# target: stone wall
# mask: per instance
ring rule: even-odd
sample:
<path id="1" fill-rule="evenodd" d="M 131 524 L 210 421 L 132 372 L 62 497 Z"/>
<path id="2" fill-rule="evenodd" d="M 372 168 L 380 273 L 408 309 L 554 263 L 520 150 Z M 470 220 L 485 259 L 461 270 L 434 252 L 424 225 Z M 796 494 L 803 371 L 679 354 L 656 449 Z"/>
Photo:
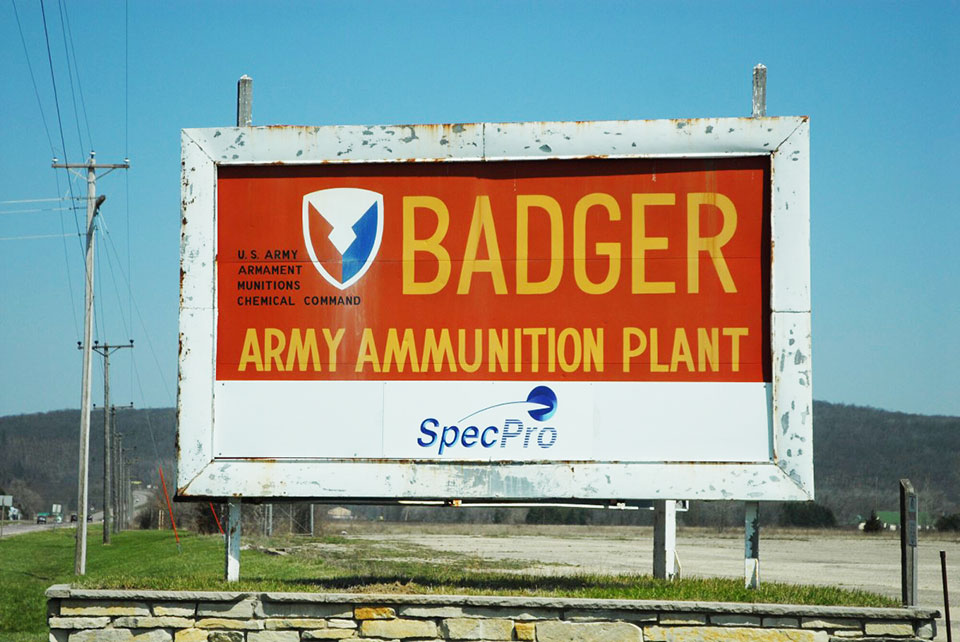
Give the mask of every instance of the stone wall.
<path id="1" fill-rule="evenodd" d="M 765 642 L 848 642 L 928 640 L 934 638 L 936 610 L 914 608 L 890 609 L 759 604 L 470 596 L 142 591 L 73 589 L 63 584 L 47 590 L 50 642 L 118 641 L 163 642 L 298 642 L 302 640 L 406 640 L 578 642 L 657 641 L 669 642 L 739 640 Z"/>

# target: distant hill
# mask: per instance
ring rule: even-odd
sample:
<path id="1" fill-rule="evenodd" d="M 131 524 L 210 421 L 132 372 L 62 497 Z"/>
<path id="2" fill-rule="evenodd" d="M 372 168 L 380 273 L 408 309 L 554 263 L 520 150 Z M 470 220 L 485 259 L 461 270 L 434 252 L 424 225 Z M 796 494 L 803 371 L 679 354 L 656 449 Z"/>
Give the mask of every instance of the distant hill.
<path id="1" fill-rule="evenodd" d="M 69 513 L 76 510 L 79 454 L 80 410 L 63 410 L 51 412 L 0 417 L 0 487 L 32 515 L 39 511 L 49 511 L 52 503 L 61 503 Z M 164 467 L 164 475 L 173 480 L 175 453 L 175 409 L 118 409 L 116 413 L 116 428 L 123 436 L 123 447 L 132 462 L 132 478 L 151 484 L 159 483 L 158 460 Z M 103 490 L 103 411 L 95 408 L 91 416 L 89 479 L 90 503 L 98 509 L 102 506 Z"/>
<path id="2" fill-rule="evenodd" d="M 897 510 L 897 482 L 902 477 L 909 478 L 920 493 L 922 509 L 935 515 L 960 511 L 960 418 L 916 415 L 822 402 L 814 402 L 814 451 L 817 501 L 831 508 L 840 523 L 850 523 L 874 510 Z M 31 513 L 48 509 L 53 502 L 75 508 L 78 458 L 79 410 L 0 417 L 0 486 Z M 145 483 L 158 484 L 157 463 L 161 462 L 168 480 L 174 479 L 175 441 L 175 413 L 173 409 L 125 410 L 117 410 L 117 427 L 124 436 L 124 445 L 135 456 L 134 475 Z M 103 430 L 101 410 L 92 415 L 90 481 L 90 496 L 95 507 L 102 503 Z"/>

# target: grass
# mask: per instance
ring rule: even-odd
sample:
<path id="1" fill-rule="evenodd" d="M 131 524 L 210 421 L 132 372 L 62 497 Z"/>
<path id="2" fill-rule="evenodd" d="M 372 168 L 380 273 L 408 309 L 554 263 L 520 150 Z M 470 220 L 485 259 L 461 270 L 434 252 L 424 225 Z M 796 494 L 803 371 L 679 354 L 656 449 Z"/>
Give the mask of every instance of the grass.
<path id="1" fill-rule="evenodd" d="M 517 595 L 604 598 L 723 601 L 859 606 L 896 606 L 898 602 L 876 594 L 819 586 L 805 586 L 767 583 L 754 592 L 743 588 L 742 581 L 710 578 L 665 582 L 645 576 L 568 574 L 543 576 L 526 573 L 527 563 L 483 559 L 468 555 L 438 551 L 411 543 L 335 536 L 311 538 L 305 536 L 243 539 L 251 548 L 241 552 L 242 580 L 232 585 L 223 581 L 224 549 L 221 537 L 182 534 L 180 551 L 169 531 L 129 531 L 114 535 L 111 547 L 100 544 L 100 526 L 90 526 L 87 575 L 79 580 L 73 574 L 74 530 L 66 528 L 0 539 L 0 642 L 38 642 L 46 639 L 46 613 L 44 592 L 51 584 L 68 583 L 87 588 L 191 590 L 384 592 L 388 593 Z"/>

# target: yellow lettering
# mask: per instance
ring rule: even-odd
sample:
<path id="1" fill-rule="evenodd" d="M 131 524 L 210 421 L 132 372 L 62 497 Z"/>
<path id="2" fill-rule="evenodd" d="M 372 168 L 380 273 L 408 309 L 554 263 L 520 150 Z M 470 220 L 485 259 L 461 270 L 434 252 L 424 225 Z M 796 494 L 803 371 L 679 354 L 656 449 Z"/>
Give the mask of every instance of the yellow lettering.
<path id="1" fill-rule="evenodd" d="M 530 337 L 531 354 L 530 358 L 531 368 L 531 372 L 538 372 L 540 359 L 539 350 L 539 339 L 546 334 L 546 328 L 523 328 L 523 334 Z"/>
<path id="2" fill-rule="evenodd" d="M 481 364 L 482 352 L 482 330 L 478 328 L 474 330 L 474 358 L 473 362 L 468 362 L 466 358 L 466 351 L 465 347 L 466 341 L 466 330 L 462 328 L 458 330 L 458 358 L 461 369 L 467 372 L 474 372 L 478 370 Z"/>
<path id="3" fill-rule="evenodd" d="M 442 372 L 444 365 L 444 358 L 451 372 L 456 372 L 457 368 L 454 359 L 454 354 L 449 332 L 446 328 L 441 329 L 439 340 L 437 338 L 433 328 L 427 328 L 425 331 L 421 361 L 423 371 L 426 372 L 428 367 L 427 364 L 432 363 L 435 372 Z"/>
<path id="4" fill-rule="evenodd" d="M 404 330 L 402 341 L 398 338 L 397 328 L 389 328 L 384 352 L 383 367 L 383 372 L 389 372 L 392 364 L 396 361 L 398 372 L 403 372 L 407 361 L 409 359 L 412 372 L 417 373 L 420 369 L 417 358 L 415 342 L 412 329 L 408 328 Z"/>
<path id="5" fill-rule="evenodd" d="M 742 327 L 733 327 L 729 328 L 723 328 L 723 336 L 731 336 L 731 360 L 733 372 L 738 372 L 740 367 L 740 337 L 748 336 L 748 328 Z"/>
<path id="6" fill-rule="evenodd" d="M 623 372 L 629 372 L 631 364 L 630 360 L 641 355 L 646 349 L 648 344 L 646 334 L 638 328 L 632 327 L 623 327 L 623 333 L 622 352 Z M 631 348 L 631 338 L 637 339 L 636 345 Z"/>
<path id="7" fill-rule="evenodd" d="M 667 364 L 660 364 L 658 361 L 659 343 L 658 336 L 658 328 L 650 328 L 650 372 L 667 372 L 669 368 Z"/>
<path id="8" fill-rule="evenodd" d="M 583 344 L 584 342 L 584 368 L 585 372 L 590 372 L 592 368 L 598 372 L 602 372 L 604 368 L 603 348 L 604 340 L 604 328 L 597 328 L 595 334 L 593 329 L 587 327 L 584 331 Z"/>
<path id="9" fill-rule="evenodd" d="M 675 333 L 671 358 L 670 372 L 676 372 L 681 361 L 685 365 L 688 372 L 694 372 L 694 364 L 688 339 L 684 328 L 676 328 Z"/>
<path id="10" fill-rule="evenodd" d="M 495 372 L 498 368 L 503 372 L 508 372 L 508 350 L 509 342 L 507 329 L 503 329 L 498 331 L 492 328 L 488 330 L 488 366 L 489 372 Z"/>
<path id="11" fill-rule="evenodd" d="M 489 196 L 485 195 L 477 195 L 473 215 L 464 252 L 464 258 L 456 294 L 468 294 L 474 272 L 486 272 L 490 274 L 496 294 L 507 294 L 506 286 Z M 488 259 L 476 259 L 481 235 L 482 233 Z"/>
<path id="12" fill-rule="evenodd" d="M 293 371 L 293 363 L 296 358 L 299 372 L 305 371 L 307 367 L 307 360 L 309 355 L 314 371 L 321 371 L 321 366 L 319 362 L 319 353 L 315 330 L 309 327 L 302 336 L 299 328 L 293 328 L 291 331 L 289 348 L 287 352 L 286 371 Z"/>
<path id="13" fill-rule="evenodd" d="M 341 342 L 345 332 L 344 328 L 340 328 L 337 332 L 336 335 L 332 336 L 328 328 L 323 328 L 322 333 L 328 348 L 328 367 L 331 372 L 335 372 L 337 365 L 337 354 L 340 342 Z"/>
<path id="14" fill-rule="evenodd" d="M 717 193 L 689 193 L 687 201 L 688 235 L 687 250 L 688 293 L 699 293 L 699 254 L 706 251 L 710 256 L 724 291 L 728 293 L 736 293 L 737 289 L 722 253 L 722 247 L 733 238 L 737 225 L 737 212 L 735 206 L 727 196 Z M 700 237 L 700 209 L 704 204 L 718 208 L 722 216 L 722 230 L 714 237 Z"/>
<path id="15" fill-rule="evenodd" d="M 262 360 L 257 333 L 254 328 L 248 328 L 245 334 L 244 343 L 242 348 L 240 361 L 238 367 L 238 371 L 245 371 L 248 364 L 252 363 L 258 372 L 263 370 Z"/>
<path id="16" fill-rule="evenodd" d="M 672 193 L 652 193 L 650 194 L 632 194 L 632 244 L 631 248 L 632 260 L 632 293 L 636 294 L 647 293 L 674 293 L 676 289 L 675 282 L 670 281 L 650 282 L 646 280 L 645 262 L 647 250 L 668 250 L 669 242 L 668 237 L 647 237 L 645 229 L 646 207 L 656 205 L 675 205 L 676 195 Z"/>
<path id="17" fill-rule="evenodd" d="M 449 226 L 449 212 L 443 201 L 438 198 L 430 196 L 404 196 L 403 201 L 402 284 L 402 293 L 407 294 L 433 294 L 441 290 L 449 279 L 451 268 L 449 252 L 441 245 Z M 432 235 L 424 239 L 417 239 L 415 232 L 415 217 L 418 209 L 428 209 L 437 216 L 437 225 Z M 418 252 L 431 254 L 435 257 L 437 264 L 437 274 L 432 280 L 420 282 L 416 280 L 415 268 L 417 264 L 416 257 Z"/>
<path id="18" fill-rule="evenodd" d="M 284 334 L 281 330 L 274 328 L 265 328 L 264 344 L 264 369 L 271 372 L 271 367 L 275 362 L 277 371 L 284 371 L 284 365 L 280 356 L 286 345 L 286 340 Z"/>
<path id="19" fill-rule="evenodd" d="M 557 349 L 556 340 L 556 328 L 550 327 L 547 332 L 548 342 L 548 372 L 552 373 L 556 371 L 556 353 Z"/>
<path id="20" fill-rule="evenodd" d="M 576 282 L 582 291 L 588 294 L 603 294 L 610 291 L 616 284 L 619 278 L 621 251 L 620 244 L 615 242 L 597 242 L 594 246 L 596 254 L 608 257 L 608 269 L 606 277 L 599 283 L 590 282 L 586 268 L 586 222 L 589 208 L 599 205 L 607 210 L 609 220 L 619 221 L 621 217 L 619 205 L 613 197 L 604 193 L 591 193 L 581 198 L 575 206 L 573 225 L 574 274 Z"/>
<path id="21" fill-rule="evenodd" d="M 554 198 L 544 195 L 517 195 L 517 234 L 516 293 L 521 294 L 542 294 L 553 292 L 560 283 L 563 269 L 563 227 L 561 206 Z M 549 272 L 543 281 L 530 281 L 528 276 L 529 258 L 529 212 L 531 208 L 538 208 L 548 215 L 550 227 L 550 256 L 547 261 Z"/>
<path id="22" fill-rule="evenodd" d="M 378 353 L 372 330 L 369 328 L 364 328 L 358 353 L 355 369 L 356 372 L 362 372 L 364 364 L 368 363 L 372 365 L 373 371 L 379 373 L 381 369 Z"/>
<path id="23" fill-rule="evenodd" d="M 519 328 L 514 328 L 514 343 L 513 347 L 514 351 L 514 372 L 518 373 L 522 371 L 522 330 Z"/>
<path id="24" fill-rule="evenodd" d="M 579 368 L 582 360 L 582 345 L 580 333 L 572 328 L 565 328 L 559 333 L 558 340 L 558 355 L 560 368 L 565 372 L 573 372 Z M 568 345 L 572 340 L 573 358 L 569 360 L 567 358 L 567 349 Z"/>
<path id="25" fill-rule="evenodd" d="M 698 360 L 698 371 L 705 372 L 708 363 L 712 371 L 717 372 L 719 369 L 719 349 L 718 328 L 710 328 L 710 334 L 707 333 L 707 328 L 697 328 Z"/>

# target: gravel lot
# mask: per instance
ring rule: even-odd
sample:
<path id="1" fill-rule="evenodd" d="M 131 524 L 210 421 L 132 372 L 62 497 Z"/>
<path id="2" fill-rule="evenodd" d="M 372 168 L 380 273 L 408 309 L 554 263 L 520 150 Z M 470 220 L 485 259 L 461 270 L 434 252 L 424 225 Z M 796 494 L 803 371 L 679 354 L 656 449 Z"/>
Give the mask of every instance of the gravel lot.
<path id="1" fill-rule="evenodd" d="M 463 526 L 446 529 L 434 525 L 418 528 L 411 526 L 386 532 L 350 533 L 359 537 L 416 543 L 439 550 L 478 555 L 485 558 L 529 562 L 529 571 L 553 574 L 581 572 L 614 573 L 626 572 L 649 573 L 652 567 L 652 533 L 650 528 L 612 528 L 554 527 L 546 529 L 501 528 L 497 530 L 479 527 L 470 535 Z M 830 585 L 862 589 L 900 598 L 899 539 L 897 534 L 867 535 L 851 532 L 806 531 L 802 532 L 768 531 L 762 534 L 760 549 L 762 581 Z M 678 534 L 678 552 L 684 576 L 713 576 L 737 578 L 743 576 L 743 541 L 740 533 L 683 528 Z M 920 561 L 920 605 L 943 611 L 939 550 L 947 550 L 951 604 L 956 605 L 960 594 L 960 539 L 925 536 L 921 532 Z M 960 617 L 960 609 L 954 609 L 953 636 L 960 640 L 956 617 Z M 947 639 L 941 623 L 938 639 Z"/>

